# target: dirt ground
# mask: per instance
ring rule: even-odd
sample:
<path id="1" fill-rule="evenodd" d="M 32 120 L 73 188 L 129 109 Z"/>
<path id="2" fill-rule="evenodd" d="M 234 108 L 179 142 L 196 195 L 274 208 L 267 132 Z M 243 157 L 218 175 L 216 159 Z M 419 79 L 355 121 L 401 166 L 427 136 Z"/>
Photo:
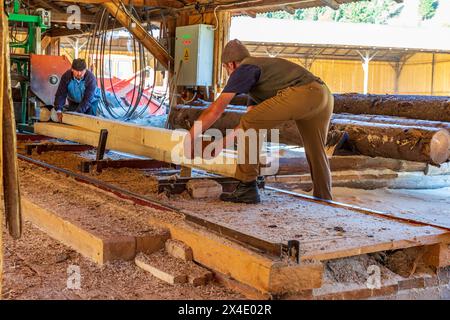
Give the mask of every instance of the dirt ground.
<path id="1" fill-rule="evenodd" d="M 23 237 L 17 241 L 4 234 L 4 267 L 2 299 L 10 300 L 33 299 L 81 299 L 85 300 L 110 299 L 156 299 L 160 300 L 185 299 L 224 299 L 244 299 L 241 295 L 229 290 L 214 282 L 205 286 L 197 287 L 187 284 L 170 285 L 154 277 L 136 266 L 133 261 L 115 262 L 100 266 L 83 257 L 76 252 L 54 240 L 29 223 L 25 223 Z M 77 290 L 67 288 L 69 266 L 79 266 L 81 276 L 81 289 Z"/>

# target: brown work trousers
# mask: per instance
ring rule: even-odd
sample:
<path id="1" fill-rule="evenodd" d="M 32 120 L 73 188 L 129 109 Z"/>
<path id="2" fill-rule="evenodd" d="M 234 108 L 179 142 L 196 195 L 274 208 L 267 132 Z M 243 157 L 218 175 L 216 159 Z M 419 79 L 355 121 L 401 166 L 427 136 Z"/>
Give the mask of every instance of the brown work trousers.
<path id="1" fill-rule="evenodd" d="M 277 95 L 260 103 L 240 118 L 240 126 L 243 130 L 254 129 L 258 132 L 262 129 L 271 129 L 284 122 L 291 120 L 295 121 L 302 139 L 313 182 L 313 196 L 331 201 L 331 176 L 328 159 L 325 150 L 327 135 L 334 104 L 334 99 L 327 86 L 315 81 L 309 84 L 295 87 L 289 87 L 279 91 Z M 254 181 L 259 174 L 259 164 L 249 164 L 246 160 L 244 164 L 238 164 L 236 172 L 236 178 L 244 182 Z M 245 159 L 249 159 L 249 149 L 246 145 L 245 152 Z"/>

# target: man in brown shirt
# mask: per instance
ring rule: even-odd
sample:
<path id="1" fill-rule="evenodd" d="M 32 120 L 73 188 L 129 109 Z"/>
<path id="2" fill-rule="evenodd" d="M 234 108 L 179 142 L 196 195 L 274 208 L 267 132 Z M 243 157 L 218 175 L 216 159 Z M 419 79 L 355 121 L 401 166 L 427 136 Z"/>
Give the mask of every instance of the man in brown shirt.
<path id="1" fill-rule="evenodd" d="M 271 129 L 284 122 L 291 120 L 295 121 L 302 138 L 312 177 L 315 197 L 331 200 L 331 177 L 328 159 L 325 152 L 325 145 L 334 103 L 333 97 L 328 88 L 323 81 L 301 66 L 284 59 L 274 58 L 251 57 L 245 46 L 238 40 L 232 40 L 225 47 L 222 56 L 222 63 L 229 76 L 227 84 L 220 96 L 199 117 L 202 127 L 202 132 L 206 131 L 222 114 L 235 95 L 240 94 L 248 94 L 251 99 L 251 103 L 247 113 L 241 117 L 240 124 L 236 129 L 250 130 Z M 260 203 L 260 198 L 256 182 L 259 171 L 258 164 L 246 163 L 238 163 L 235 177 L 241 181 L 236 190 L 230 194 L 222 194 L 221 199 L 225 201 L 248 203 Z M 245 159 L 249 160 L 249 149 L 246 145 L 245 152 Z M 193 128 L 190 133 L 192 146 L 195 138 Z"/>

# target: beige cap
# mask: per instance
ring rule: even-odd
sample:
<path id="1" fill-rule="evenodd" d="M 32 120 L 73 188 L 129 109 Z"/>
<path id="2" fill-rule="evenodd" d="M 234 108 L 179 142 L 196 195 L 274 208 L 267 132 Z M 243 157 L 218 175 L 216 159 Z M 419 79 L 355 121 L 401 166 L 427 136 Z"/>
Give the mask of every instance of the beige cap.
<path id="1" fill-rule="evenodd" d="M 247 48 L 239 40 L 235 39 L 228 42 L 225 47 L 222 54 L 222 63 L 236 62 L 240 62 L 244 59 L 251 56 Z"/>

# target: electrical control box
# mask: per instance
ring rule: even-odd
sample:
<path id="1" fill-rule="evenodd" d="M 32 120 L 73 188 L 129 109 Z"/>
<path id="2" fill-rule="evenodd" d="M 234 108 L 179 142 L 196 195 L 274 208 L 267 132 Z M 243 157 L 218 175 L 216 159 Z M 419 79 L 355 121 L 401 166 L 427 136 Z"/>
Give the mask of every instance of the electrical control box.
<path id="1" fill-rule="evenodd" d="M 175 56 L 175 78 L 177 85 L 190 87 L 195 86 L 212 86 L 213 70 L 214 38 L 214 31 L 211 25 L 200 24 L 180 27 L 176 28 Z"/>

